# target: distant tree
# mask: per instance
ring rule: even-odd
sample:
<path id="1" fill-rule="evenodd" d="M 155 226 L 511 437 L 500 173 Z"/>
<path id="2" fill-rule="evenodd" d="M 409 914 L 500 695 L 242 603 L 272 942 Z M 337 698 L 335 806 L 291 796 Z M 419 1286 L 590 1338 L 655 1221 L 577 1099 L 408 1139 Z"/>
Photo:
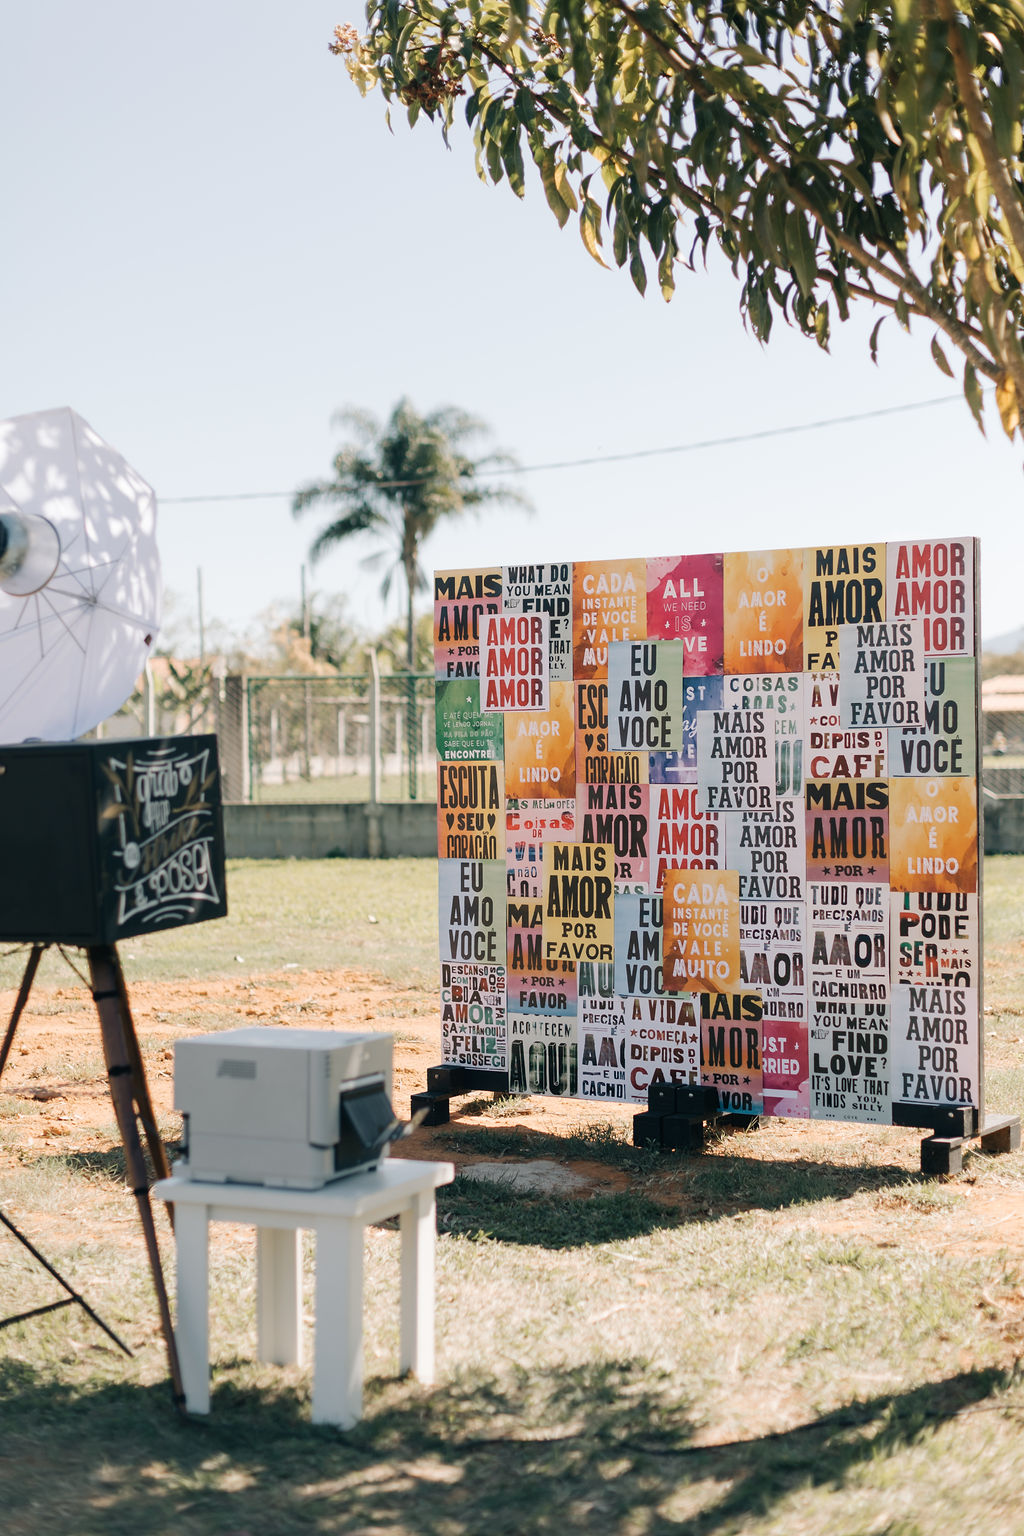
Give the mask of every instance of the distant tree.
<path id="1" fill-rule="evenodd" d="M 551 210 L 561 226 L 575 215 L 585 247 L 599 262 L 604 248 L 643 293 L 652 267 L 665 298 L 671 296 L 678 266 L 694 266 L 715 240 L 741 283 L 741 310 L 753 333 L 766 340 L 778 315 L 827 347 L 831 325 L 857 305 L 873 306 L 908 328 L 913 317 L 927 322 L 936 364 L 952 377 L 949 350 L 959 351 L 967 403 L 982 422 L 981 380 L 991 381 L 1003 426 L 1011 437 L 1024 431 L 1024 7 L 1019 0 L 577 0 L 449 0 L 368 0 L 366 36 L 343 24 L 331 43 L 363 92 L 379 82 L 385 97 L 450 129 L 460 103 L 474 136 L 480 175 L 524 195 L 524 162 L 534 160 Z"/>
<path id="2" fill-rule="evenodd" d="M 519 489 L 480 480 L 488 471 L 516 466 L 513 456 L 499 449 L 473 458 L 463 445 L 489 433 L 483 422 L 450 405 L 421 417 L 407 399 L 401 399 L 384 425 L 367 412 L 348 407 L 335 419 L 356 438 L 356 444 L 343 446 L 334 458 L 333 477 L 299 488 L 291 506 L 295 516 L 325 505 L 337 514 L 323 527 L 310 548 L 314 562 L 328 550 L 358 534 L 383 535 L 386 547 L 365 558 L 364 565 L 385 567 L 381 591 L 386 598 L 396 574 L 401 572 L 406 594 L 406 666 L 415 671 L 414 597 L 428 585 L 421 563 L 422 546 L 441 520 L 492 503 L 529 505 Z"/>
<path id="3" fill-rule="evenodd" d="M 394 672 L 406 670 L 408 666 L 406 623 L 402 620 L 386 627 L 372 642 L 383 670 Z M 433 613 L 421 613 L 416 619 L 414 629 L 415 639 L 414 670 L 421 673 L 433 671 Z"/>
<path id="4" fill-rule="evenodd" d="M 315 593 L 310 596 L 305 614 L 300 606 L 288 610 L 287 617 L 273 629 L 272 639 L 283 658 L 294 662 L 291 671 L 341 671 L 360 645 L 360 638 L 347 613 L 347 601 L 341 594 L 321 598 Z"/>

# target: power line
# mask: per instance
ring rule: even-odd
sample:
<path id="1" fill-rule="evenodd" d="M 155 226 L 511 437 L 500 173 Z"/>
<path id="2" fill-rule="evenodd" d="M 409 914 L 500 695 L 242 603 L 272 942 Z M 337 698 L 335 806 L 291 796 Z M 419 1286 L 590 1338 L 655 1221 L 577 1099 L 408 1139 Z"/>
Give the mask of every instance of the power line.
<path id="1" fill-rule="evenodd" d="M 947 395 L 926 400 L 808 422 L 654 448 L 591 456 L 524 466 L 510 466 L 480 471 L 476 478 L 502 474 L 526 474 L 640 460 L 654 457 L 696 452 L 833 428 L 890 416 L 928 409 L 958 401 L 960 395 Z M 236 502 L 256 500 L 292 499 L 295 489 L 286 491 L 257 491 L 159 498 L 161 506 L 219 502 Z M 376 481 L 377 489 L 398 489 L 419 484 L 421 479 Z"/>

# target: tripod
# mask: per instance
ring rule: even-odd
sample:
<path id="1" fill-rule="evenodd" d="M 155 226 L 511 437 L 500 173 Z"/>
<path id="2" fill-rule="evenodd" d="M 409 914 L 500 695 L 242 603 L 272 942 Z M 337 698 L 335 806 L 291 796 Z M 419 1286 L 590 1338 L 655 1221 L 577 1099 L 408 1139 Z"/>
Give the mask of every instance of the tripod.
<path id="1" fill-rule="evenodd" d="M 85 948 L 90 978 L 90 988 L 98 1016 L 111 1099 L 125 1155 L 128 1182 L 136 1201 L 157 1299 L 175 1403 L 184 1414 L 184 1392 L 149 1194 L 149 1185 L 139 1128 L 140 1122 L 157 1178 L 169 1178 L 170 1168 L 156 1122 L 119 957 L 113 944 L 90 945 Z M 31 949 L 8 1026 L 0 1050 L 1 1079 L 43 955 L 49 944 L 37 941 Z M 17 1231 L 15 1235 L 46 1265 L 45 1261 Z M 47 1267 L 68 1291 L 72 1290 L 47 1263 Z M 82 1299 L 75 1293 L 55 1306 Z M 167 1207 L 173 1225 L 172 1207 Z"/>

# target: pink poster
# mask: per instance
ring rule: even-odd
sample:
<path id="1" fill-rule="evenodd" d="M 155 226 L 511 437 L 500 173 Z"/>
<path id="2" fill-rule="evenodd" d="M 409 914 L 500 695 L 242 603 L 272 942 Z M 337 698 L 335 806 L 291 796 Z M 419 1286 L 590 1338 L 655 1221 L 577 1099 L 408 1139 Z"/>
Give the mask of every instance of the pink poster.
<path id="1" fill-rule="evenodd" d="M 683 642 L 685 652 L 684 673 L 688 677 L 720 674 L 723 666 L 723 558 L 720 554 L 650 558 L 647 563 L 647 632 L 650 639 L 677 639 Z"/>

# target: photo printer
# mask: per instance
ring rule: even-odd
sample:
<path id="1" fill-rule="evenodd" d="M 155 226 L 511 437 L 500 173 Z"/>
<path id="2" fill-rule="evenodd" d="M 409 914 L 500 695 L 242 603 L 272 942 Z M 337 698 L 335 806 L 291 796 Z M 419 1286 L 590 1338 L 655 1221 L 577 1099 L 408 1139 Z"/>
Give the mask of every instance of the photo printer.
<path id="1" fill-rule="evenodd" d="M 199 1181 L 249 1183 L 287 1188 L 316 1189 L 333 1180 L 375 1168 L 391 1142 L 405 1129 L 395 1117 L 390 1102 L 392 1078 L 392 1035 L 252 1025 L 175 1041 L 174 1106 L 184 1116 L 184 1159 L 175 1172 Z"/>

